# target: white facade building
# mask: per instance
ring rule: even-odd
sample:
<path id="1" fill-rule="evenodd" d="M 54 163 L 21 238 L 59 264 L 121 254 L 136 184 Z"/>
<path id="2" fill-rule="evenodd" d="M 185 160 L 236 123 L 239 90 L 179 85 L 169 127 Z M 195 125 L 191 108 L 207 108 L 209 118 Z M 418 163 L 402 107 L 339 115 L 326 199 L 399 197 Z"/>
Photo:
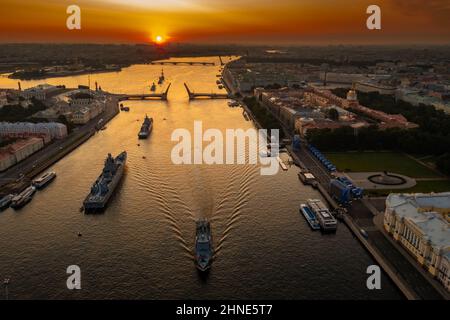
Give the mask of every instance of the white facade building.
<path id="1" fill-rule="evenodd" d="M 54 86 L 47 84 L 42 84 L 35 87 L 29 88 L 21 92 L 21 96 L 26 99 L 28 99 L 35 98 L 39 100 L 43 100 L 47 99 L 49 94 L 54 91 L 58 90 L 58 88 Z"/>
<path id="2" fill-rule="evenodd" d="M 24 122 L 14 123 L 4 122 L 0 122 L 0 136 L 10 136 L 33 135 L 48 135 L 50 139 L 61 139 L 67 136 L 67 127 L 63 124 L 54 122 L 44 123 L 32 123 Z"/>
<path id="3" fill-rule="evenodd" d="M 449 279 L 450 277 L 450 231 L 449 227 L 450 215 L 450 192 L 445 193 L 417 194 L 390 194 L 386 200 L 386 209 L 384 217 L 384 227 L 388 233 L 404 247 L 431 275 L 435 277 L 450 291 Z"/>

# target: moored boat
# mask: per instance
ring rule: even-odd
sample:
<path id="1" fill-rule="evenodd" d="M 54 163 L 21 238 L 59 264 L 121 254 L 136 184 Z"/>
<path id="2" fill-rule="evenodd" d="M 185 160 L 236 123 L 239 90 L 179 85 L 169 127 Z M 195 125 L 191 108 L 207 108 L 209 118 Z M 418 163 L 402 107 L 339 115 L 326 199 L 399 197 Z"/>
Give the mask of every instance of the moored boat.
<path id="1" fill-rule="evenodd" d="M 0 199 L 0 211 L 2 211 L 6 209 L 10 206 L 11 203 L 13 198 L 14 198 L 14 195 L 10 194 L 7 195 Z"/>
<path id="2" fill-rule="evenodd" d="M 336 231 L 337 227 L 337 221 L 333 216 L 327 207 L 323 204 L 321 200 L 315 199 L 311 199 L 307 201 L 307 203 L 308 207 L 314 212 L 320 224 L 322 230 L 325 231 Z"/>
<path id="3" fill-rule="evenodd" d="M 56 178 L 56 174 L 53 170 L 52 172 L 48 172 L 43 175 L 40 177 L 32 181 L 32 185 L 36 187 L 38 189 L 42 189 L 45 187 L 52 181 Z"/>
<path id="4" fill-rule="evenodd" d="M 320 230 L 320 224 L 314 212 L 305 204 L 301 204 L 300 209 L 300 211 L 303 215 L 307 221 L 311 228 L 311 229 L 316 230 Z"/>
<path id="5" fill-rule="evenodd" d="M 31 201 L 36 191 L 36 189 L 34 186 L 30 186 L 13 198 L 10 206 L 14 209 L 19 209 L 23 207 Z"/>

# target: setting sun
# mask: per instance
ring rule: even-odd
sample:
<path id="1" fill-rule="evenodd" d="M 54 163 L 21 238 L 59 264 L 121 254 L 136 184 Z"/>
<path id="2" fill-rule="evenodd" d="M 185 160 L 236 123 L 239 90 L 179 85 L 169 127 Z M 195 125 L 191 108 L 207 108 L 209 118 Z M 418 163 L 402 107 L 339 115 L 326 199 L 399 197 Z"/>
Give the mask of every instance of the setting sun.
<path id="1" fill-rule="evenodd" d="M 156 35 L 155 42 L 158 44 L 160 44 L 164 42 L 164 38 L 162 36 L 158 35 L 157 37 Z"/>

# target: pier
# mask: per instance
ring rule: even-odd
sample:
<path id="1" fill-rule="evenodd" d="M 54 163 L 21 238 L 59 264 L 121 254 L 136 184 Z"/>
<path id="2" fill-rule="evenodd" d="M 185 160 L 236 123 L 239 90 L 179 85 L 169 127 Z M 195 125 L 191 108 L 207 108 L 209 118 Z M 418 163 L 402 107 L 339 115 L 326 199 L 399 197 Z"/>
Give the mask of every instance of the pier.
<path id="1" fill-rule="evenodd" d="M 138 94 L 131 94 L 119 95 L 119 101 L 132 100 L 149 100 L 156 99 L 164 101 L 168 100 L 167 99 L 168 93 L 171 86 L 171 82 L 169 84 L 165 91 L 161 93 Z"/>
<path id="2" fill-rule="evenodd" d="M 189 100 L 192 100 L 200 98 L 219 99 L 229 99 L 230 97 L 228 93 L 200 93 L 191 91 L 186 83 L 184 83 L 184 85 L 189 96 Z"/>
<path id="3" fill-rule="evenodd" d="M 210 62 L 192 61 L 156 61 L 154 62 L 150 62 L 150 65 L 174 65 L 172 66 L 181 65 L 185 65 L 196 66 L 194 65 L 203 66 L 215 66 L 215 64 L 214 62 Z"/>

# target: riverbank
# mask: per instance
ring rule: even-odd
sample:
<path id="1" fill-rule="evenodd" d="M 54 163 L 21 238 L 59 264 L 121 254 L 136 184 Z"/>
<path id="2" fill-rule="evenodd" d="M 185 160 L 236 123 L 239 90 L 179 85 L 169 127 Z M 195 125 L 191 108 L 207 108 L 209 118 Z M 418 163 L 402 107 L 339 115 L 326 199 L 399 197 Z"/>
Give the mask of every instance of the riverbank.
<path id="1" fill-rule="evenodd" d="M 116 66 L 118 67 L 90 70 L 67 71 L 61 72 L 39 73 L 33 72 L 22 74 L 19 72 L 15 72 L 9 75 L 8 74 L 8 78 L 13 79 L 24 81 L 33 80 L 40 80 L 50 78 L 56 78 L 81 75 L 92 74 L 104 73 L 113 72 L 121 72 L 122 68 L 128 66 Z"/>
<path id="2" fill-rule="evenodd" d="M 342 220 L 355 237 L 376 262 L 384 271 L 390 279 L 405 297 L 410 300 L 427 299 L 442 299 L 441 294 L 427 282 L 399 252 L 388 243 L 379 241 L 380 235 L 380 231 L 370 222 L 374 216 L 368 207 L 366 201 L 356 201 L 349 209 L 348 213 L 343 215 Z M 327 201 L 329 205 L 333 210 L 339 207 L 329 193 L 328 186 L 332 177 L 328 171 L 305 149 L 306 145 L 302 145 L 302 149 L 298 153 L 290 147 L 287 148 L 291 156 L 298 165 L 314 174 L 318 182 L 318 189 L 321 194 Z M 256 118 L 251 109 L 247 107 L 244 102 L 244 109 L 252 119 Z M 367 239 L 362 235 L 361 230 L 365 230 L 369 235 Z M 231 85 L 232 81 L 227 81 L 227 86 Z M 227 89 L 233 92 L 234 88 Z M 281 126 L 281 121 L 278 120 Z"/>
<path id="3" fill-rule="evenodd" d="M 33 178 L 67 155 L 85 142 L 96 133 L 97 129 L 96 127 L 99 120 L 103 118 L 103 124 L 107 123 L 115 117 L 119 113 L 118 98 L 110 95 L 107 99 L 105 112 L 96 117 L 83 126 L 78 128 L 64 139 L 56 141 L 4 172 L 0 174 L 0 196 L 12 193 L 17 193 L 29 186 Z"/>

